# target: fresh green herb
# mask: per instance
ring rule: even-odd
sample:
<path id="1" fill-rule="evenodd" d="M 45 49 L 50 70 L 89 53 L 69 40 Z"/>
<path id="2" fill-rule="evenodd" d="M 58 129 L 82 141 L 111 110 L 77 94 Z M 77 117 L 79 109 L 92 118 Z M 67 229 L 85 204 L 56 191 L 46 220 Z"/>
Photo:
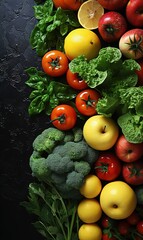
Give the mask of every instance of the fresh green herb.
<path id="1" fill-rule="evenodd" d="M 70 102 L 70 100 L 74 99 L 77 93 L 68 85 L 61 82 L 56 81 L 52 78 L 43 72 L 42 71 L 38 71 L 35 67 L 32 67 L 26 70 L 26 71 L 29 76 L 29 78 L 26 82 L 26 83 L 29 87 L 33 89 L 29 97 L 30 101 L 30 104 L 28 109 L 29 113 L 29 115 L 33 115 L 41 113 L 43 110 L 48 115 L 50 115 L 53 108 L 60 104 L 61 103 Z"/>
<path id="2" fill-rule="evenodd" d="M 88 62 L 84 56 L 80 56 L 72 60 L 69 65 L 70 70 L 74 73 L 78 73 L 87 83 L 89 87 L 98 89 L 102 96 L 97 103 L 96 108 L 98 114 L 102 114 L 106 116 L 111 117 L 113 114 L 117 116 L 118 123 L 121 129 L 128 141 L 136 143 L 143 142 L 143 104 L 143 87 L 137 87 L 137 75 L 134 70 L 140 70 L 140 66 L 135 60 L 131 59 L 123 60 L 121 52 L 118 48 L 108 47 L 100 49 L 98 57 L 89 61 Z"/>
<path id="3" fill-rule="evenodd" d="M 72 30 L 80 26 L 75 11 L 68 10 L 64 10 L 61 8 L 55 9 L 52 0 L 46 0 L 44 4 L 40 4 L 36 6 L 34 6 L 35 17 L 38 21 L 31 33 L 30 40 L 31 45 L 33 49 L 36 49 L 36 51 L 39 56 L 43 56 L 46 52 L 52 49 L 55 49 L 63 51 L 64 41 L 66 35 Z"/>
<path id="4" fill-rule="evenodd" d="M 76 213 L 77 209 L 77 202 L 75 201 L 64 200 L 54 186 L 50 184 L 34 183 L 30 183 L 29 186 L 29 192 L 28 201 L 25 201 L 21 203 L 22 206 L 26 208 L 29 213 L 35 215 L 38 219 L 37 221 L 33 223 L 34 226 L 40 234 L 44 236 L 46 240 L 78 240 L 78 236 L 77 235 L 79 227 L 79 225 L 78 218 Z"/>

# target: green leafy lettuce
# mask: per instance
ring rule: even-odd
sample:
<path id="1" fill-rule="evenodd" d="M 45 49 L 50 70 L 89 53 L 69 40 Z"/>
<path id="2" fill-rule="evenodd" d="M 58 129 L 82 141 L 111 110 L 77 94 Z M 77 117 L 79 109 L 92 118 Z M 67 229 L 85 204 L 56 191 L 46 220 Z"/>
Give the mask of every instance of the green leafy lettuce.
<path id="1" fill-rule="evenodd" d="M 95 58 L 89 61 L 83 56 L 80 56 L 72 60 L 69 65 L 70 70 L 74 73 L 78 73 L 87 83 L 90 88 L 96 88 L 101 94 L 102 98 L 98 102 L 96 106 L 97 113 L 110 117 L 114 115 L 117 119 L 119 125 L 127 140 L 131 142 L 136 143 L 143 142 L 143 87 L 137 87 L 137 83 L 138 79 L 135 70 L 140 70 L 140 66 L 134 59 L 129 59 L 123 60 L 121 52 L 118 48 L 110 47 L 106 47 L 99 50 L 99 55 Z"/>

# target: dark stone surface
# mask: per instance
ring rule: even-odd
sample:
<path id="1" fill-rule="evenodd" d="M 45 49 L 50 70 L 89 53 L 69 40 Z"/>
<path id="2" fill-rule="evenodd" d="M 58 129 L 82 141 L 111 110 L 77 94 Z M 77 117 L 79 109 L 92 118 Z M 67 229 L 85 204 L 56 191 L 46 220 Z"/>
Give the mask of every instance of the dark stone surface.
<path id="1" fill-rule="evenodd" d="M 46 121 L 40 117 L 29 118 L 28 113 L 28 99 L 30 88 L 29 90 L 25 83 L 27 76 L 24 71 L 27 68 L 33 66 L 40 66 L 40 60 L 34 50 L 32 50 L 29 42 L 29 38 L 31 31 L 36 23 L 33 10 L 34 0 L 0 0 L 0 193 L 1 209 L 0 214 L 1 218 L 0 237 L 1 240 L 11 239 L 20 240 L 31 239 L 38 240 L 43 239 L 40 234 L 38 234 L 32 225 L 33 217 L 28 214 L 24 208 L 20 206 L 20 202 L 26 199 L 27 193 L 28 185 L 32 180 L 29 164 L 29 157 L 31 153 L 33 140 L 37 134 L 46 127 Z"/>

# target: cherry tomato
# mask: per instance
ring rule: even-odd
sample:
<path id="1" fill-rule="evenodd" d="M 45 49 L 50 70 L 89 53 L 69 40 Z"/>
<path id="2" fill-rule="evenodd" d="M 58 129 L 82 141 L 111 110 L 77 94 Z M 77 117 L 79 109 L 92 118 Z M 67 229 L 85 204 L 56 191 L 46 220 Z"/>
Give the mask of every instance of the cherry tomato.
<path id="1" fill-rule="evenodd" d="M 43 56 L 42 61 L 42 67 L 45 73 L 51 76 L 56 77 L 60 76 L 66 73 L 66 72 L 68 68 L 68 59 L 64 53 L 60 51 L 56 50 L 52 50 L 48 52 Z"/>
<path id="2" fill-rule="evenodd" d="M 143 235 L 143 220 L 141 220 L 137 223 L 136 227 L 137 231 L 141 234 Z"/>
<path id="3" fill-rule="evenodd" d="M 51 121 L 54 126 L 60 130 L 67 130 L 72 129 L 75 125 L 77 120 L 77 116 L 75 111 L 74 108 L 69 105 L 64 104 L 60 104 L 62 105 L 59 105 L 52 110 L 50 118 L 51 118 Z"/>
<path id="4" fill-rule="evenodd" d="M 104 152 L 100 154 L 98 159 L 96 161 L 94 166 L 95 172 L 95 173 L 101 180 L 110 181 L 114 180 L 120 175 L 122 167 L 120 160 L 118 159 L 114 153 L 108 152 Z"/>
<path id="5" fill-rule="evenodd" d="M 102 236 L 102 240 L 117 240 L 117 238 L 111 235 L 111 237 L 109 232 L 109 234 L 107 233 L 103 233 Z"/>
<path id="6" fill-rule="evenodd" d="M 99 91 L 98 93 L 96 90 L 90 89 L 86 89 L 77 94 L 75 101 L 76 106 L 79 112 L 84 115 L 88 116 L 92 116 L 96 114 L 96 105 L 100 97 Z"/>
<path id="7" fill-rule="evenodd" d="M 68 69 L 66 75 L 66 79 L 68 84 L 73 88 L 77 90 L 83 90 L 87 88 L 88 86 L 86 82 L 77 75 L 79 74 L 73 73 L 69 70 L 71 69 Z"/>
<path id="8" fill-rule="evenodd" d="M 130 225 L 126 220 L 122 220 L 118 222 L 118 227 L 117 225 L 118 230 L 121 235 L 126 236 L 129 234 L 130 230 Z"/>
<path id="9" fill-rule="evenodd" d="M 112 226 L 113 224 L 113 220 L 107 216 L 105 216 L 107 215 L 103 216 L 101 220 L 101 224 L 103 227 L 104 228 L 108 228 Z"/>
<path id="10" fill-rule="evenodd" d="M 127 221 L 130 225 L 137 225 L 137 223 L 138 223 L 140 219 L 139 214 L 135 211 L 126 219 Z"/>
<path id="11" fill-rule="evenodd" d="M 63 0 L 53 0 L 54 5 L 56 8 L 61 7 L 63 9 L 67 9 L 67 5 L 65 4 Z"/>
<path id="12" fill-rule="evenodd" d="M 83 1 L 81 0 L 61 0 L 63 1 L 66 6 L 67 4 L 67 9 L 76 11 L 77 10 L 78 10 L 81 5 Z"/>

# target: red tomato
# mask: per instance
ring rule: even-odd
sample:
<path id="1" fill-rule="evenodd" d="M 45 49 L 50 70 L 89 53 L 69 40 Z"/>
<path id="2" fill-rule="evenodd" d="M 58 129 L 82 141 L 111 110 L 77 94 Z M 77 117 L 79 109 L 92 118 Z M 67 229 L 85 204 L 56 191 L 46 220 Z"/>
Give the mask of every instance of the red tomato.
<path id="1" fill-rule="evenodd" d="M 122 175 L 125 182 L 132 185 L 139 185 L 143 184 L 143 162 L 139 160 L 131 163 L 127 163 L 123 164 L 122 169 Z"/>
<path id="2" fill-rule="evenodd" d="M 129 234 L 130 230 L 130 225 L 126 220 L 122 220 L 118 222 L 117 226 L 118 230 L 121 235 L 126 236 Z"/>
<path id="3" fill-rule="evenodd" d="M 98 30 L 100 34 L 104 41 L 109 42 L 114 42 L 118 40 L 119 40 L 120 37 L 126 32 L 127 28 L 127 23 L 124 17 L 119 13 L 114 11 L 110 11 L 104 14 L 103 14 L 99 20 L 98 25 Z"/>
<path id="4" fill-rule="evenodd" d="M 78 10 L 81 5 L 83 1 L 84 0 L 62 0 L 64 3 L 65 4 L 67 5 L 67 9 L 76 11 L 77 10 Z"/>
<path id="5" fill-rule="evenodd" d="M 109 233 L 110 234 L 106 233 L 103 233 L 102 236 L 102 240 L 117 240 L 117 238 L 113 236 Z"/>
<path id="6" fill-rule="evenodd" d="M 63 9 L 67 9 L 67 5 L 65 4 L 63 0 L 53 0 L 54 5 L 56 8 L 61 7 Z"/>
<path id="7" fill-rule="evenodd" d="M 100 154 L 98 159 L 96 161 L 94 167 L 95 173 L 101 180 L 110 181 L 114 180 L 120 175 L 122 166 L 120 161 L 116 156 L 116 155 L 110 152 L 104 152 Z"/>
<path id="8" fill-rule="evenodd" d="M 77 94 L 75 101 L 76 106 L 79 112 L 84 115 L 88 116 L 92 116 L 96 114 L 96 105 L 100 97 L 99 91 L 98 93 L 96 90 L 90 89 L 86 89 Z"/>
<path id="9" fill-rule="evenodd" d="M 139 222 L 140 218 L 138 213 L 135 211 L 126 219 L 129 224 L 131 225 L 135 225 Z"/>
<path id="10" fill-rule="evenodd" d="M 112 226 L 113 222 L 113 220 L 107 216 L 105 216 L 107 215 L 103 216 L 101 220 L 101 225 L 102 223 L 103 228 L 108 228 Z"/>
<path id="11" fill-rule="evenodd" d="M 141 0 L 133 0 L 129 1 L 126 7 L 126 17 L 129 23 L 134 26 L 137 27 L 143 27 L 143 1 Z"/>
<path id="12" fill-rule="evenodd" d="M 117 10 L 122 8 L 126 5 L 129 0 L 121 0 L 123 1 L 119 0 L 97 0 L 105 9 L 112 10 Z"/>
<path id="13" fill-rule="evenodd" d="M 83 90 L 87 88 L 88 86 L 86 82 L 77 75 L 79 74 L 73 73 L 71 72 L 69 68 L 66 74 L 66 79 L 68 84 L 73 88 L 77 90 Z"/>
<path id="14" fill-rule="evenodd" d="M 51 76 L 56 77 L 60 76 L 66 73 L 66 72 L 68 68 L 68 59 L 64 53 L 60 51 L 56 50 L 52 50 L 48 52 L 43 56 L 42 61 L 42 67 L 45 73 Z"/>
<path id="15" fill-rule="evenodd" d="M 136 70 L 136 74 L 138 75 L 138 81 L 137 85 L 139 86 L 143 86 L 143 58 L 141 59 L 140 59 L 137 61 L 139 64 L 141 68 L 141 70 L 137 71 Z"/>
<path id="16" fill-rule="evenodd" d="M 136 228 L 139 233 L 143 235 L 143 220 L 140 220 L 137 224 Z"/>
<path id="17" fill-rule="evenodd" d="M 60 104 L 62 105 L 59 105 L 52 110 L 50 118 L 51 118 L 51 122 L 52 122 L 54 126 L 60 130 L 67 130 L 72 129 L 75 125 L 77 120 L 77 116 L 75 111 L 74 108 L 69 105 L 64 104 Z"/>
<path id="18" fill-rule="evenodd" d="M 135 59 L 139 59 L 143 57 L 143 29 L 139 29 L 135 28 L 137 29 L 132 29 L 124 33 L 121 37 L 119 41 L 119 48 L 123 55 L 127 58 Z"/>

